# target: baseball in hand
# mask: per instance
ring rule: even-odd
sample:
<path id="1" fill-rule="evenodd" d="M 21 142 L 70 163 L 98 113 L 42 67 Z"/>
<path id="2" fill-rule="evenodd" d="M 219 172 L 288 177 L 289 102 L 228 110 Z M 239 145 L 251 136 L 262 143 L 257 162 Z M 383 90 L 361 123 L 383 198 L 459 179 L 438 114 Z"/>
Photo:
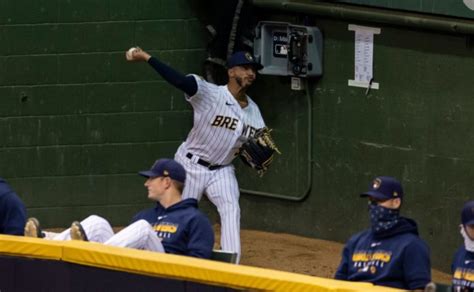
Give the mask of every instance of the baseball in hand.
<path id="1" fill-rule="evenodd" d="M 126 54 L 126 58 L 128 61 L 132 61 L 134 58 L 133 59 L 133 54 L 137 49 L 136 47 L 132 47 L 126 52 L 125 56 Z"/>

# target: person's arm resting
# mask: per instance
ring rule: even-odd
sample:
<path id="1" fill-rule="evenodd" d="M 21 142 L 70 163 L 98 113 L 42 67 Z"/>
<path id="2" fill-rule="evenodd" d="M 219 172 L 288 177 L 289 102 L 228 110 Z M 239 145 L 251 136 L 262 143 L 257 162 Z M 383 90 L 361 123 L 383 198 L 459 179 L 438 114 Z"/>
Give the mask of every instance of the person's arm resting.
<path id="1" fill-rule="evenodd" d="M 23 203 L 18 196 L 14 193 L 10 193 L 3 196 L 2 208 L 3 212 L 1 225 L 2 224 L 0 233 L 11 235 L 23 235 L 24 231 L 24 227 L 26 222 L 26 209 Z"/>
<path id="2" fill-rule="evenodd" d="M 154 57 L 150 57 L 147 61 L 155 70 L 158 73 L 169 83 L 186 93 L 188 96 L 192 96 L 196 94 L 198 88 L 196 80 L 193 76 L 186 76 L 163 63 Z"/>
<path id="3" fill-rule="evenodd" d="M 211 256 L 214 243 L 214 235 L 212 227 L 209 222 L 207 218 L 203 216 L 195 217 L 190 223 L 189 228 L 189 240 L 187 246 L 187 255 L 189 256 L 209 259 Z"/>
<path id="4" fill-rule="evenodd" d="M 334 278 L 340 280 L 347 280 L 348 278 L 348 269 L 350 253 L 347 245 L 346 245 L 343 250 L 342 254 L 341 261 L 337 270 Z"/>
<path id="5" fill-rule="evenodd" d="M 413 290 L 418 289 L 424 289 L 427 284 L 431 281 L 431 266 L 430 262 L 429 249 L 421 240 L 410 243 L 405 250 L 403 267 L 404 269 L 405 280 L 409 289 Z"/>

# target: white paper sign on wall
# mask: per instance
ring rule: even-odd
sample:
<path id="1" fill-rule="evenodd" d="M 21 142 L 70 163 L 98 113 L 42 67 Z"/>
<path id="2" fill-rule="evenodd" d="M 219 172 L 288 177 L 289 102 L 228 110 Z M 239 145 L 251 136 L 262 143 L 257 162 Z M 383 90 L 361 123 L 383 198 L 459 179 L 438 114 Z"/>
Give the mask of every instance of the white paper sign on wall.
<path id="1" fill-rule="evenodd" d="M 463 0 L 463 2 L 469 9 L 474 10 L 474 0 Z"/>
<path id="2" fill-rule="evenodd" d="M 374 34 L 380 34 L 381 30 L 380 28 L 368 27 L 350 24 L 348 29 L 355 32 L 355 52 L 354 75 L 354 79 L 348 81 L 348 85 L 351 86 L 375 89 L 379 89 L 379 84 L 373 81 L 373 54 Z"/>

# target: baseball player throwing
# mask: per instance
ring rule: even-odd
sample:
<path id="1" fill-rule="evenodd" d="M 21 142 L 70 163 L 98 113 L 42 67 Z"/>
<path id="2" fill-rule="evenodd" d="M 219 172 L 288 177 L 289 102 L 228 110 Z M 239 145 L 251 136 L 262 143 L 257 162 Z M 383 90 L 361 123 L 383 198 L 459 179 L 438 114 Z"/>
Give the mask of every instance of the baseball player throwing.
<path id="1" fill-rule="evenodd" d="M 193 126 L 186 139 L 180 146 L 175 155 L 175 159 L 183 165 L 187 173 L 187 182 L 182 197 L 201 199 L 203 193 L 206 193 L 211 202 L 216 206 L 221 218 L 221 248 L 226 251 L 237 253 L 239 262 L 241 252 L 240 235 L 240 222 L 239 189 L 233 166 L 231 162 L 237 156 L 242 145 L 260 129 L 266 127 L 259 109 L 255 102 L 246 93 L 247 89 L 253 84 L 256 78 L 256 71 L 263 68 L 249 52 L 237 52 L 228 60 L 228 85 L 220 86 L 207 82 L 196 75 L 184 75 L 174 70 L 146 52 L 139 48 L 133 48 L 126 53 L 127 61 L 144 61 L 151 65 L 167 82 L 184 92 L 186 100 L 190 103 L 193 109 L 194 119 Z"/>

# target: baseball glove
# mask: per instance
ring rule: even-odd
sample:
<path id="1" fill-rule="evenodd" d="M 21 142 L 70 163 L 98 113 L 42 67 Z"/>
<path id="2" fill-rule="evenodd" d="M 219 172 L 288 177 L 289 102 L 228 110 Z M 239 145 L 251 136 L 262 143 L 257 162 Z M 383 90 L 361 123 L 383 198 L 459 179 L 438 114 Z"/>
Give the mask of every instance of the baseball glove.
<path id="1" fill-rule="evenodd" d="M 271 130 L 265 127 L 264 128 L 258 129 L 253 137 L 250 137 L 247 142 L 242 145 L 239 153 L 242 160 L 249 166 L 256 170 L 261 177 L 264 174 L 273 160 L 274 152 L 281 154 L 270 134 Z"/>

